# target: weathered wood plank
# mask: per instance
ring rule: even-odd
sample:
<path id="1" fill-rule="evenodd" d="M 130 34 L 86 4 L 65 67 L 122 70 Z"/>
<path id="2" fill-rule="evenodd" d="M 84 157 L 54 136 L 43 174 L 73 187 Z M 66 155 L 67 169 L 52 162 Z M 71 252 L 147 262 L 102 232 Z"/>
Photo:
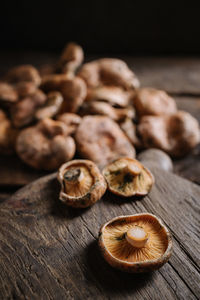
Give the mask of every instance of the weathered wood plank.
<path id="1" fill-rule="evenodd" d="M 108 193 L 94 206 L 86 210 L 68 208 L 58 201 L 59 186 L 54 174 L 43 178 L 22 189 L 1 205 L 0 216 L 0 225 L 2 229 L 0 233 L 1 257 L 0 263 L 2 271 L 0 275 L 0 281 L 2 294 L 5 298 L 26 297 L 33 299 L 63 299 L 67 298 L 84 299 L 134 299 L 193 299 L 198 299 L 200 291 L 199 254 L 200 243 L 199 238 L 199 213 L 200 187 L 173 174 L 152 169 L 156 179 L 156 183 L 148 197 L 141 200 L 121 199 Z M 97 244 L 98 232 L 101 224 L 113 217 L 124 214 L 132 214 L 147 211 L 153 213 L 160 217 L 167 224 L 173 235 L 174 251 L 169 263 L 158 271 L 151 274 L 136 275 L 126 274 L 111 268 L 101 257 Z"/>

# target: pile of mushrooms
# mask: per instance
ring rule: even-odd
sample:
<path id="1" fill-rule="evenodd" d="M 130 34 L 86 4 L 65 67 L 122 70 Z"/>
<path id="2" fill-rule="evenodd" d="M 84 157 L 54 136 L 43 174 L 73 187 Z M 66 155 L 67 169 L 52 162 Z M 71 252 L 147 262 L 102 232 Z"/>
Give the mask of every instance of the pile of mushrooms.
<path id="1" fill-rule="evenodd" d="M 82 158 L 92 160 L 102 169 L 109 163 L 119 158 L 124 157 L 134 158 L 136 151 L 151 148 L 157 148 L 162 150 L 174 157 L 179 157 L 187 154 L 199 143 L 200 139 L 199 125 L 196 119 L 186 112 L 178 111 L 174 99 L 165 92 L 151 88 L 141 88 L 137 77 L 123 60 L 111 58 L 104 58 L 84 63 L 84 53 L 82 48 L 74 43 L 69 43 L 65 48 L 56 64 L 42 67 L 38 70 L 30 65 L 17 66 L 8 71 L 0 80 L 0 116 L 1 120 L 0 125 L 0 154 L 11 154 L 15 152 L 28 165 L 35 168 L 49 170 L 57 169 L 62 164 L 73 158 L 76 152 L 76 158 Z M 57 131 L 54 128 L 63 128 Z"/>

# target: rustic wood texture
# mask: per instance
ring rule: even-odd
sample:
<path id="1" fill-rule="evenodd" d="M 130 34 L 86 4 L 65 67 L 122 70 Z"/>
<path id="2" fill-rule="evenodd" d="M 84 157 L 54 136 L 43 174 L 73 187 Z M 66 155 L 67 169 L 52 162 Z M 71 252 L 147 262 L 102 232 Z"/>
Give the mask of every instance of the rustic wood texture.
<path id="1" fill-rule="evenodd" d="M 9 199 L 1 204 L 0 215 L 0 237 L 1 253 L 0 266 L 1 270 L 0 279 L 1 299 L 134 299 L 199 299 L 200 291 L 200 264 L 199 249 L 200 245 L 199 234 L 199 211 L 200 187 L 171 173 L 163 171 L 155 167 L 151 169 L 156 179 L 156 184 L 149 195 L 141 200 L 121 199 L 108 193 L 100 201 L 90 208 L 86 209 L 74 209 L 66 207 L 58 200 L 59 186 L 55 174 L 44 177 L 21 189 Z M 159 270 L 153 273 L 136 275 L 123 273 L 112 268 L 104 261 L 98 248 L 97 239 L 100 226 L 106 221 L 118 215 L 134 214 L 141 212 L 150 212 L 156 214 L 167 224 L 173 236 L 173 253 L 170 261 Z"/>

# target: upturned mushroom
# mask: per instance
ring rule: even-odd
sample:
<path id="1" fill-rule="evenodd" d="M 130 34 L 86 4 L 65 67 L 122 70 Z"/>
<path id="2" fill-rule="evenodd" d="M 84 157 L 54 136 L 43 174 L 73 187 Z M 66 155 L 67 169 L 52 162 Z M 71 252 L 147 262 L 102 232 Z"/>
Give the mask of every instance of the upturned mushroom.
<path id="1" fill-rule="evenodd" d="M 110 162 L 120 157 L 126 156 L 131 158 L 135 158 L 135 150 L 134 148 L 120 128 L 117 123 L 105 116 L 84 116 L 81 123 L 78 127 L 75 134 L 75 138 L 78 152 L 80 153 L 83 158 L 89 159 L 93 161 L 101 168 L 102 168 Z"/>
<path id="2" fill-rule="evenodd" d="M 133 102 L 137 113 L 140 117 L 146 115 L 170 115 L 176 113 L 177 109 L 176 104 L 174 99 L 168 95 L 165 91 L 159 90 L 152 88 L 142 88 L 138 90 L 137 89 L 136 96 Z"/>
<path id="3" fill-rule="evenodd" d="M 125 89 L 134 89 L 139 87 L 139 81 L 134 73 L 130 70 L 125 62 L 119 59 L 109 58 L 103 58 L 105 59 L 100 59 L 84 64 L 78 73 L 78 77 L 79 76 L 84 79 L 87 84 L 89 88 L 95 88 L 99 86 L 104 85 L 119 86 Z"/>
<path id="4" fill-rule="evenodd" d="M 12 154 L 14 151 L 15 147 L 15 143 L 18 132 L 12 125 L 10 120 L 7 117 L 3 110 L 0 110 L 0 153 L 3 154 Z"/>
<path id="5" fill-rule="evenodd" d="M 154 183 L 154 178 L 150 171 L 146 168 L 140 162 L 135 159 L 127 158 L 120 158 L 109 164 L 103 169 L 103 174 L 106 179 L 108 185 L 108 189 L 113 193 L 117 195 L 125 197 L 138 196 L 143 196 L 147 195 L 150 191 Z"/>
<path id="6" fill-rule="evenodd" d="M 78 208 L 82 208 L 87 207 L 92 205 L 102 197 L 106 190 L 107 185 L 104 178 L 101 174 L 97 166 L 92 162 L 88 160 L 74 160 L 69 162 L 68 162 L 61 166 L 58 173 L 58 179 L 61 185 L 60 200 L 66 204 L 70 206 Z"/>
<path id="7" fill-rule="evenodd" d="M 44 119 L 35 126 L 27 128 L 21 131 L 17 139 L 16 150 L 20 158 L 27 164 L 37 169 L 52 170 L 59 168 L 61 164 L 72 159 L 75 153 L 75 148 L 76 150 L 74 139 L 70 136 L 68 136 L 68 130 L 66 126 L 63 122 L 51 120 L 52 119 Z"/>
<path id="8" fill-rule="evenodd" d="M 170 155 L 176 157 L 180 157 L 185 155 L 191 151 L 200 141 L 200 131 L 198 122 L 193 116 L 186 112 L 182 111 L 178 111 L 178 112 L 172 115 L 166 116 L 144 116 L 141 120 L 138 126 L 138 131 L 142 139 L 143 143 L 146 148 L 158 148 L 166 152 Z"/>
<path id="9" fill-rule="evenodd" d="M 126 272 L 134 273 L 149 272 L 161 268 L 169 259 L 172 252 L 172 242 L 171 235 L 167 228 L 159 218 L 154 215 L 147 213 L 142 213 L 140 214 L 125 216 L 119 216 L 107 222 L 101 227 L 99 235 L 99 245 L 104 258 L 111 266 Z"/>

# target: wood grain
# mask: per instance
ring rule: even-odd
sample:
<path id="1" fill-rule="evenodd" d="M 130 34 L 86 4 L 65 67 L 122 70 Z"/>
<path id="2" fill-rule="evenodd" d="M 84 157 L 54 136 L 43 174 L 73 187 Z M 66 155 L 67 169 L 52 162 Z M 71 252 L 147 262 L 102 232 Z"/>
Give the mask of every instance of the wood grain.
<path id="1" fill-rule="evenodd" d="M 118 198 L 108 193 L 97 203 L 89 209 L 74 209 L 66 207 L 58 200 L 59 186 L 55 174 L 44 177 L 36 181 L 20 190 L 0 206 L 0 244 L 1 253 L 0 266 L 1 270 L 0 277 L 0 289 L 2 299 L 134 299 L 198 299 L 200 292 L 200 271 L 199 267 L 200 263 L 199 250 L 200 245 L 199 236 L 199 211 L 200 187 L 171 173 L 163 172 L 156 168 L 151 169 L 156 178 L 156 184 L 149 195 L 143 199 L 137 200 L 130 199 L 126 200 Z M 151 212 L 158 216 L 167 224 L 173 235 L 173 254 L 169 262 L 158 271 L 150 274 L 136 275 L 123 273 L 112 268 L 104 261 L 100 254 L 97 243 L 99 228 L 104 222 L 118 215 L 139 213 L 140 212 Z"/>

